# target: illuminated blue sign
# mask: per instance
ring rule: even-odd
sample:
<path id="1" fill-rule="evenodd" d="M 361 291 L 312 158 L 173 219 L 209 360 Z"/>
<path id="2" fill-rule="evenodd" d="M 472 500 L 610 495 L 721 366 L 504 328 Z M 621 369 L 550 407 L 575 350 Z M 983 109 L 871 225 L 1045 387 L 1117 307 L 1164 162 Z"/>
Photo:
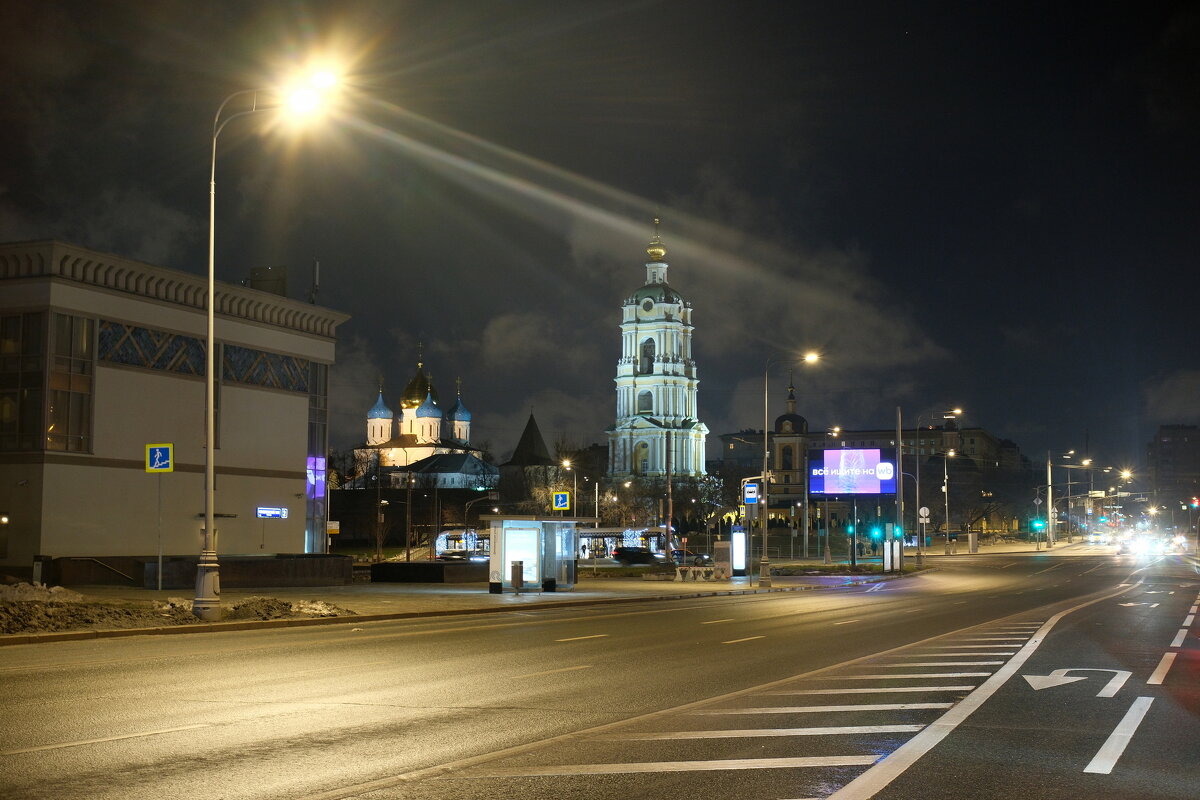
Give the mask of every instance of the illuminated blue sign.
<path id="1" fill-rule="evenodd" d="M 285 507 L 257 507 L 256 512 L 256 517 L 266 519 L 270 518 L 279 519 L 284 519 L 288 518 L 288 509 Z"/>

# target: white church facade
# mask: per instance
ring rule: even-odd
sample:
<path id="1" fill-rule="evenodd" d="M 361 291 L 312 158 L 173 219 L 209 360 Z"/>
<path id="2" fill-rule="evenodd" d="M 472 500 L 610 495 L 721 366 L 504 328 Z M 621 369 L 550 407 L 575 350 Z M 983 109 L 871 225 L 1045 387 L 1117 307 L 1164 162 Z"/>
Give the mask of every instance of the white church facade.
<path id="1" fill-rule="evenodd" d="M 460 385 L 453 407 L 443 413 L 437 392 L 424 368 L 424 364 L 418 360 L 416 372 L 399 399 L 400 414 L 398 419 L 386 402 L 381 388 L 375 404 L 367 413 L 367 448 L 378 453 L 379 466 L 383 468 L 406 468 L 430 456 L 449 454 L 473 454 L 477 452 L 470 445 L 471 414 L 462 402 Z"/>
<path id="2" fill-rule="evenodd" d="M 621 353 L 616 372 L 616 422 L 608 430 L 609 458 L 608 473 L 615 478 L 638 476 L 704 476 L 706 425 L 699 419 L 697 406 L 698 376 L 692 349 L 692 305 L 668 284 L 666 250 L 660 238 L 656 218 L 654 236 L 647 248 L 646 283 L 626 299 L 622 307 Z"/>

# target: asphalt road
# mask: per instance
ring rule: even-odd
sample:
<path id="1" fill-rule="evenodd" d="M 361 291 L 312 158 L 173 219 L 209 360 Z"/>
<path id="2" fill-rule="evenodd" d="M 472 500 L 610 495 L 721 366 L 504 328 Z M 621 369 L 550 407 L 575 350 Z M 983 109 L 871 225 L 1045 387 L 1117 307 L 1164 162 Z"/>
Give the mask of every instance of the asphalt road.
<path id="1" fill-rule="evenodd" d="M 1095 547 L 1089 555 L 955 557 L 938 561 L 943 568 L 891 583 L 827 591 L 562 609 L 174 637 L 134 637 L 9 647 L 0 652 L 4 725 L 0 727 L 0 794 L 6 798 L 446 798 L 869 798 L 1195 798 L 1200 784 L 1200 627 L 1193 625 L 1200 585 L 1194 560 L 1176 557 L 1140 562 Z"/>

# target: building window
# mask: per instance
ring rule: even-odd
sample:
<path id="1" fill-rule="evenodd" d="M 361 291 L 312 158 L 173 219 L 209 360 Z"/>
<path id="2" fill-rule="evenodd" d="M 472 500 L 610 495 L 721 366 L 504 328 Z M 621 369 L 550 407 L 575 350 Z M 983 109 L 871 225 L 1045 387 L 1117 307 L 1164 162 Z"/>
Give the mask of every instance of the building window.
<path id="1" fill-rule="evenodd" d="M 653 339 L 646 339 L 641 343 L 640 353 L 639 372 L 642 374 L 649 374 L 653 372 L 653 366 L 655 358 L 655 345 Z"/>
<path id="2" fill-rule="evenodd" d="M 95 357 L 94 338 L 95 325 L 93 319 L 63 314 L 54 314 L 46 412 L 46 449 L 86 452 L 90 449 L 92 383 Z"/>
<path id="3" fill-rule="evenodd" d="M 642 414 L 649 414 L 653 412 L 653 397 L 651 391 L 647 390 L 638 393 L 637 413 Z"/>
<path id="4" fill-rule="evenodd" d="M 44 372 L 45 368 L 46 314 L 41 312 L 0 316 L 0 451 L 29 451 L 42 449 Z"/>
<path id="5" fill-rule="evenodd" d="M 793 447 L 790 445 L 786 445 L 781 449 L 782 463 L 782 470 L 793 470 Z"/>

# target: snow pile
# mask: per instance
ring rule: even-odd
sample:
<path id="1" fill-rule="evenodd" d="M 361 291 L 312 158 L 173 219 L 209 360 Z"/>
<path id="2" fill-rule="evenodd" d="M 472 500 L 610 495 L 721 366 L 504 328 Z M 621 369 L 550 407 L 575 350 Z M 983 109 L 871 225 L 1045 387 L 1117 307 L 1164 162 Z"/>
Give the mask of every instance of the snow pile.
<path id="1" fill-rule="evenodd" d="M 192 600 L 173 596 L 165 602 L 112 601 L 99 602 L 62 587 L 47 587 L 41 584 L 18 583 L 10 585 L 0 585 L 0 634 L 53 632 L 84 629 L 100 630 L 138 628 L 195 624 L 199 621 L 192 615 Z M 251 597 L 223 610 L 223 620 L 265 620 L 304 617 L 326 617 L 349 616 L 356 613 L 322 601 L 308 600 L 292 603 L 274 598 Z"/>

